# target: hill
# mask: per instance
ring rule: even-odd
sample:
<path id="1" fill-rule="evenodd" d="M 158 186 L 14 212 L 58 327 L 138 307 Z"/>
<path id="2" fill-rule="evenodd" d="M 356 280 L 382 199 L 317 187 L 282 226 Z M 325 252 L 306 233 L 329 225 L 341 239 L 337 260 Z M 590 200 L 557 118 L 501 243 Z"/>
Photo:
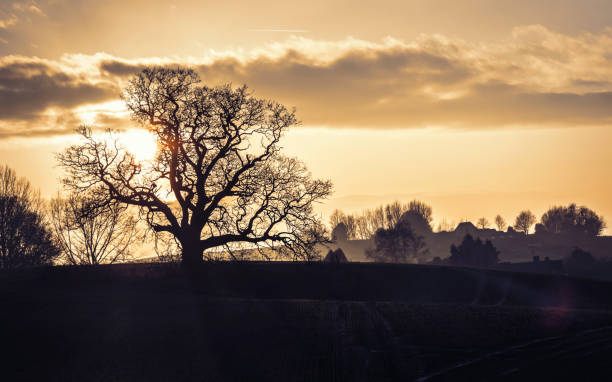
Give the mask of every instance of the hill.
<path id="1" fill-rule="evenodd" d="M 579 370 L 599 368 L 597 355 L 608 357 L 611 334 L 607 328 L 612 322 L 612 304 L 609 299 L 612 283 L 555 276 L 414 265 L 365 264 L 249 263 L 216 263 L 188 272 L 173 264 L 147 264 L 107 266 L 92 268 L 49 268 L 0 274 L 0 295 L 3 301 L 1 342 L 6 350 L 2 370 L 3 380 L 128 380 L 132 381 L 193 380 L 371 381 L 451 378 L 466 372 L 491 380 L 492 372 L 482 360 L 500 352 L 514 357 L 510 368 L 497 356 L 497 363 L 507 366 L 498 372 L 511 370 L 519 359 L 521 366 L 509 376 L 549 371 L 533 358 L 534 351 L 556 347 L 561 340 L 579 350 L 586 343 L 593 357 L 583 361 Z M 577 376 L 563 364 L 553 370 L 567 377 Z M 596 346 L 589 331 L 599 329 Z"/>

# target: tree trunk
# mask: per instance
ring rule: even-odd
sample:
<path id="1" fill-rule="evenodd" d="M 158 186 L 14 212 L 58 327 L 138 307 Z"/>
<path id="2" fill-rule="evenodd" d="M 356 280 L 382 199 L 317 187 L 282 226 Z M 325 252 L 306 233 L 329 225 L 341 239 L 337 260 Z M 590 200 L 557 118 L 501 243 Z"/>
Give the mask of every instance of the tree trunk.
<path id="1" fill-rule="evenodd" d="M 181 255 L 182 259 L 182 264 L 187 267 L 193 267 L 203 263 L 203 251 L 199 243 L 199 240 L 193 240 L 191 241 L 186 241 L 182 242 L 182 251 Z"/>

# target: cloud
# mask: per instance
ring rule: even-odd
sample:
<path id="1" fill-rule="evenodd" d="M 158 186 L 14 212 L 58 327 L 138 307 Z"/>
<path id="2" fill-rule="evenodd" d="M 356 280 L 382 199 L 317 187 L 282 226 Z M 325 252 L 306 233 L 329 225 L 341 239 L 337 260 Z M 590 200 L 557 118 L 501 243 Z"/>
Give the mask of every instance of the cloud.
<path id="1" fill-rule="evenodd" d="M 0 5 L 0 29 L 8 29 L 16 25 L 24 17 L 28 18 L 30 15 L 45 16 L 46 15 L 35 1 L 27 0 L 18 0 L 11 3 Z"/>
<path id="2" fill-rule="evenodd" d="M 99 102 L 116 97 L 119 91 L 116 87 L 106 83 L 94 83 L 57 68 L 51 66 L 43 62 L 32 62 L 17 60 L 0 64 L 0 113 L 4 119 L 29 119 L 39 114 L 50 107 L 68 108 L 77 106 L 86 103 Z"/>
<path id="3" fill-rule="evenodd" d="M 323 42 L 294 37 L 285 44 L 276 44 L 251 56 L 222 53 L 205 63 L 195 65 L 207 84 L 229 83 L 239 84 L 246 83 L 259 95 L 297 106 L 299 116 L 305 124 L 314 125 L 378 128 L 405 128 L 435 125 L 479 128 L 509 126 L 545 126 L 608 125 L 612 119 L 611 95 L 612 89 L 612 30 L 608 29 L 597 35 L 566 36 L 536 25 L 515 29 L 511 40 L 496 44 L 476 44 L 434 36 L 422 36 L 416 41 L 408 43 L 394 39 L 376 43 L 351 39 L 338 42 Z M 114 76 L 128 76 L 137 72 L 144 66 L 137 60 L 111 60 L 101 63 L 101 70 Z"/>
<path id="4" fill-rule="evenodd" d="M 114 82 L 104 81 L 78 72 L 77 68 L 57 62 L 33 58 L 8 56 L 0 59 L 0 120 L 1 136 L 30 134 L 31 131 L 44 131 L 50 134 L 61 133 L 67 129 L 71 130 L 78 126 L 74 118 L 66 118 L 73 113 L 73 109 L 86 104 L 97 103 L 114 99 L 118 97 L 120 90 Z"/>
<path id="5" fill-rule="evenodd" d="M 100 62 L 100 69 L 104 72 L 113 76 L 117 76 L 121 77 L 130 76 L 135 74 L 141 71 L 147 65 L 143 64 L 132 64 L 120 61 L 111 59 Z"/>
<path id="6" fill-rule="evenodd" d="M 194 67 L 201 75 L 204 83 L 214 85 L 230 82 L 236 85 L 247 83 L 257 96 L 275 99 L 289 106 L 296 106 L 303 125 L 381 129 L 438 126 L 469 128 L 529 127 L 556 127 L 612 124 L 612 29 L 606 29 L 599 34 L 563 35 L 537 25 L 514 29 L 511 39 L 502 42 L 483 44 L 436 36 L 422 36 L 410 42 L 389 38 L 377 43 L 350 38 L 340 41 L 320 41 L 296 37 L 249 52 L 211 52 L 204 57 L 183 59 L 160 57 L 125 59 L 105 54 L 87 55 L 67 55 L 54 62 L 26 57 L 6 57 L 0 60 L 0 120 L 37 121 L 73 111 L 76 118 L 87 114 L 92 122 L 108 126 L 124 126 L 128 115 L 116 108 L 83 111 L 82 106 L 100 104 L 117 99 L 121 88 L 129 77 L 149 65 Z M 58 126 L 56 131 L 63 132 L 66 126 Z"/>
<path id="7" fill-rule="evenodd" d="M 7 29 L 11 27 L 17 23 L 19 21 L 18 17 L 13 14 L 3 14 L 5 15 L 0 14 L 0 29 Z"/>

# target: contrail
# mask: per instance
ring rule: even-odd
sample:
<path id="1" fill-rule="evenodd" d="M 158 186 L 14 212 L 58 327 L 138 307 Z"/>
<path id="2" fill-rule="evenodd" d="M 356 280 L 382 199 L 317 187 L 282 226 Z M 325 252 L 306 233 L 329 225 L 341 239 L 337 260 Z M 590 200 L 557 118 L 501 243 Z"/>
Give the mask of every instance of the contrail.
<path id="1" fill-rule="evenodd" d="M 309 30 L 291 29 L 250 29 L 247 31 L 260 32 L 276 32 L 295 33 L 306 33 L 310 32 Z"/>

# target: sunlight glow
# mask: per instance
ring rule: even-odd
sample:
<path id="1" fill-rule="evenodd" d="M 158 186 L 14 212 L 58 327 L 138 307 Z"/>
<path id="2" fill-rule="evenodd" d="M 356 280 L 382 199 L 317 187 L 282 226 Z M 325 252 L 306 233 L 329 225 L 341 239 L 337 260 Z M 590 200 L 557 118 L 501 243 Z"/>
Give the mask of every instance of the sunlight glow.
<path id="1" fill-rule="evenodd" d="M 149 161 L 154 159 L 157 148 L 157 143 L 154 136 L 148 132 L 143 130 L 133 129 L 120 133 L 120 141 L 131 154 L 133 154 L 138 161 Z"/>
<path id="2" fill-rule="evenodd" d="M 97 126 L 105 125 L 105 119 L 111 118 L 119 121 L 124 118 L 126 121 L 129 115 L 122 100 L 114 100 L 106 102 L 93 104 L 88 104 L 77 107 L 72 110 L 76 118 L 86 125 L 99 125 Z M 109 127 L 115 128 L 118 126 L 106 126 Z"/>

